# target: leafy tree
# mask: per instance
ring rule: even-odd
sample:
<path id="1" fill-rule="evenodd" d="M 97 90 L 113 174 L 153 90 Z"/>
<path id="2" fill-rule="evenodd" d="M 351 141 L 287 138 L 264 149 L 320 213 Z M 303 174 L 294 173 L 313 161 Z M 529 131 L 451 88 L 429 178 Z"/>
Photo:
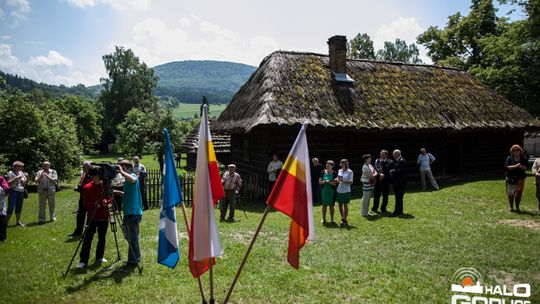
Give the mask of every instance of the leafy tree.
<path id="1" fill-rule="evenodd" d="M 347 46 L 348 54 L 347 56 L 350 58 L 359 59 L 374 59 L 376 58 L 374 49 L 373 42 L 370 37 L 367 33 L 358 33 L 354 38 L 349 41 Z"/>
<path id="2" fill-rule="evenodd" d="M 470 13 L 466 16 L 462 16 L 458 13 L 451 16 L 445 28 L 430 27 L 417 38 L 417 42 L 423 44 L 428 50 L 428 54 L 435 63 L 459 68 L 467 71 L 476 76 L 512 102 L 527 109 L 534 115 L 540 115 L 540 81 L 538 77 L 540 70 L 540 0 L 519 1 L 515 0 L 510 2 L 515 5 L 519 5 L 526 15 L 525 19 L 510 22 L 507 18 L 498 18 L 491 0 L 473 0 Z M 509 1 L 499 1 L 504 4 Z"/>
<path id="3" fill-rule="evenodd" d="M 377 58 L 381 60 L 390 61 L 397 61 L 409 63 L 420 63 L 422 62 L 419 56 L 419 51 L 417 46 L 413 43 L 409 46 L 405 41 L 400 39 L 396 39 L 394 43 L 390 42 L 385 42 L 383 49 L 377 51 Z"/>
<path id="4" fill-rule="evenodd" d="M 383 49 L 379 50 L 375 54 L 373 42 L 367 33 L 360 33 L 348 42 L 347 48 L 348 52 L 347 56 L 350 58 L 361 59 L 376 59 L 390 61 L 398 61 L 410 63 L 420 63 L 422 62 L 419 57 L 419 50 L 415 44 L 408 45 L 404 40 L 396 39 L 395 42 L 385 42 Z"/>
<path id="5" fill-rule="evenodd" d="M 104 120 L 103 121 L 104 131 L 111 130 L 113 135 L 117 134 L 117 126 L 122 122 L 129 111 L 134 108 L 146 109 L 150 111 L 156 110 L 158 106 L 158 100 L 154 95 L 154 91 L 156 87 L 158 79 L 154 74 L 154 70 L 145 64 L 140 62 L 138 57 L 135 56 L 132 50 L 117 46 L 113 54 L 104 55 L 103 59 L 109 78 L 101 80 L 103 87 L 99 99 Z"/>
<path id="6" fill-rule="evenodd" d="M 161 165 L 164 149 L 163 128 L 167 128 L 170 134 L 172 147 L 179 147 L 182 142 L 184 142 L 187 135 L 192 129 L 195 123 L 180 120 L 174 116 L 171 108 L 163 108 L 156 112 L 150 113 L 146 113 L 140 109 L 134 108 L 126 114 L 126 119 L 118 127 L 119 135 L 116 141 L 116 146 L 119 152 L 129 155 L 139 155 L 145 153 L 155 153 Z"/>
<path id="7" fill-rule="evenodd" d="M 75 123 L 74 119 L 58 110 L 50 103 L 46 103 L 38 108 L 32 99 L 33 95 L 16 92 L 3 92 L 0 96 L 0 118 L 0 129 L 4 131 L 2 138 L 3 142 L 0 146 L 0 159 L 4 165 L 1 169 L 5 172 L 6 168 L 5 163 L 10 164 L 17 159 L 24 162 L 29 173 L 34 174 L 39 168 L 41 162 L 48 160 L 58 172 L 60 179 L 70 179 L 76 168 L 81 164 L 81 150 L 78 144 Z"/>
<path id="8" fill-rule="evenodd" d="M 481 39 L 497 34 L 499 31 L 498 26 L 498 22 L 503 20 L 498 19 L 496 15 L 497 10 L 493 5 L 492 0 L 472 0 L 471 9 L 470 13 L 466 16 L 462 16 L 459 12 L 448 17 L 448 21 L 444 30 L 437 27 L 430 27 L 423 33 L 417 37 L 417 42 L 424 45 L 428 48 L 428 55 L 435 63 L 457 67 L 466 69 L 481 62 L 483 55 L 481 45 Z"/>
<path id="9" fill-rule="evenodd" d="M 99 138 L 101 133 L 101 129 L 98 122 L 101 120 L 101 115 L 97 113 L 95 101 L 87 98 L 75 96 L 68 96 L 56 101 L 55 104 L 60 111 L 74 118 L 77 134 L 78 141 L 84 152 L 87 153 L 92 152 L 94 144 L 99 143 Z"/>

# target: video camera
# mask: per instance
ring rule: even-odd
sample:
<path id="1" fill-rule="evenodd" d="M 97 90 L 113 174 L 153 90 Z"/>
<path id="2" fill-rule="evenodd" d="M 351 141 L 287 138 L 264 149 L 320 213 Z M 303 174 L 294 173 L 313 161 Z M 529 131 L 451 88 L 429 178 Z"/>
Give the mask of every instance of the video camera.
<path id="1" fill-rule="evenodd" d="M 91 176 L 99 176 L 101 180 L 108 181 L 114 179 L 117 174 L 118 170 L 118 165 L 113 164 L 104 162 L 102 163 L 91 163 L 92 166 L 89 170 L 88 174 Z"/>

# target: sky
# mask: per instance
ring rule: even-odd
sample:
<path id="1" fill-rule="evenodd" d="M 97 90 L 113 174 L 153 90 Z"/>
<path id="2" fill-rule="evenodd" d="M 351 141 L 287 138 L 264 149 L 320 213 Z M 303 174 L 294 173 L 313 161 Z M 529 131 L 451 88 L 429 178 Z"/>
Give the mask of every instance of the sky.
<path id="1" fill-rule="evenodd" d="M 0 0 L 0 70 L 7 73 L 20 75 L 39 82 L 72 86 L 80 83 L 87 85 L 99 84 L 99 79 L 107 76 L 101 57 L 113 52 L 116 45 L 131 48 L 141 61 L 153 66 L 173 61 L 192 60 L 213 60 L 237 62 L 258 66 L 264 57 L 277 50 L 302 51 L 328 54 L 327 39 L 335 35 L 345 35 L 349 40 L 359 33 L 368 33 L 372 39 L 376 50 L 382 48 L 385 41 L 394 41 L 397 37 L 413 44 L 418 35 L 431 26 L 444 27 L 447 17 L 459 11 L 466 16 L 470 6 L 470 0 L 412 0 L 408 1 L 322 0 L 232 0 L 222 1 L 198 0 L 194 1 L 172 0 Z M 420 47 L 422 61 L 430 63 L 424 48 Z M 505 14 L 509 7 L 500 7 L 499 15 Z"/>

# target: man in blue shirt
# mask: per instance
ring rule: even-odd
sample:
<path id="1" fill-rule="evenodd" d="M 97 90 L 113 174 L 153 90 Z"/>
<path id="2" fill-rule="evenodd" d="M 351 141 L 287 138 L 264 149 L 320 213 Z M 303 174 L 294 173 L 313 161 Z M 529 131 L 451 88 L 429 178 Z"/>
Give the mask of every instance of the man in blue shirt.
<path id="1" fill-rule="evenodd" d="M 121 160 L 119 168 L 119 172 L 125 179 L 123 191 L 123 200 L 122 209 L 124 216 L 124 223 L 126 226 L 129 248 L 127 265 L 134 266 L 138 265 L 140 259 L 139 236 L 139 225 L 142 219 L 142 196 L 140 190 L 140 186 L 138 177 L 133 171 L 133 164 L 128 160 Z"/>

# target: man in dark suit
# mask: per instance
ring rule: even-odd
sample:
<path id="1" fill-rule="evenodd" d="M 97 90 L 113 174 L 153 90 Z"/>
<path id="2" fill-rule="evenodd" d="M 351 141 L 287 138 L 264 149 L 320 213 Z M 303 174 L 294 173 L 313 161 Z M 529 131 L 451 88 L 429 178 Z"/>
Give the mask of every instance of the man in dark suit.
<path id="1" fill-rule="evenodd" d="M 403 198 L 405 193 L 406 185 L 406 177 L 405 173 L 406 165 L 406 161 L 401 155 L 401 151 L 397 149 L 393 151 L 394 162 L 391 170 L 390 170 L 393 180 L 393 184 L 395 196 L 395 209 L 391 216 L 399 216 L 403 214 Z"/>
<path id="2" fill-rule="evenodd" d="M 391 182 L 390 170 L 392 165 L 392 160 L 388 158 L 388 150 L 381 150 L 380 157 L 375 160 L 375 169 L 378 174 L 376 180 L 374 191 L 374 203 L 372 209 L 372 211 L 376 213 L 379 207 L 379 203 L 381 194 L 381 192 L 383 197 L 382 199 L 381 212 L 386 214 L 387 210 L 388 198 L 389 189 Z"/>

